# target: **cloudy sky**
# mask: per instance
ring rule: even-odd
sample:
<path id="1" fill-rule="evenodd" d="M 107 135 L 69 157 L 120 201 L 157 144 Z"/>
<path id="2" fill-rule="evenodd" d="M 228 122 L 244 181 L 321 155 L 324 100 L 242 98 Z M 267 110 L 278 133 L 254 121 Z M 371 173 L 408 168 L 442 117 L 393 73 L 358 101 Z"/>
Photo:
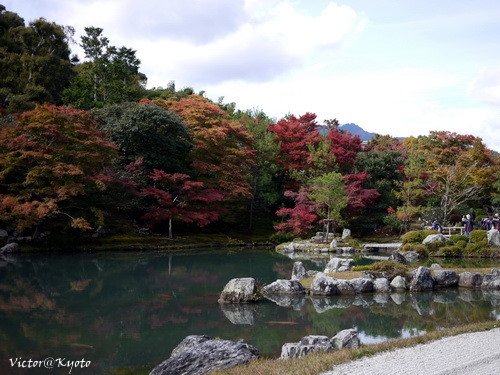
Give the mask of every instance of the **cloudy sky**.
<path id="1" fill-rule="evenodd" d="M 307 111 L 316 113 L 320 121 L 335 117 L 342 123 L 354 122 L 369 131 L 400 136 L 426 134 L 430 130 L 447 130 L 478 135 L 493 149 L 500 151 L 500 3 L 495 0 L 382 0 L 372 1 L 360 0 L 330 1 L 314 0 L 108 0 L 2 0 L 7 9 L 17 12 L 28 21 L 41 16 L 61 24 L 74 26 L 78 37 L 86 26 L 101 26 L 112 44 L 134 48 L 142 62 L 141 69 L 148 77 L 148 87 L 165 86 L 173 80 L 178 88 L 189 86 L 215 100 L 223 95 L 225 102 L 235 102 L 240 109 L 258 108 L 278 119 L 288 113 L 301 114 Z"/>

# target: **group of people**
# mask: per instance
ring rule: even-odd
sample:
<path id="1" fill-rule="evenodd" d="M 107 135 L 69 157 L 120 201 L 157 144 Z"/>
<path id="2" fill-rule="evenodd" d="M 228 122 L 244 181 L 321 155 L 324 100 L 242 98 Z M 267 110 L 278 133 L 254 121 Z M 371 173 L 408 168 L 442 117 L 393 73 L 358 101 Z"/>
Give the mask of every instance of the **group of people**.
<path id="1" fill-rule="evenodd" d="M 500 218 L 498 212 L 492 216 L 484 217 L 478 224 L 479 229 L 487 230 L 494 229 L 500 230 Z M 476 223 L 474 214 L 467 214 L 462 217 L 462 222 L 464 229 L 465 235 L 469 235 L 472 231 Z M 441 233 L 443 228 L 439 222 L 435 218 L 432 223 L 430 228 L 437 231 Z"/>

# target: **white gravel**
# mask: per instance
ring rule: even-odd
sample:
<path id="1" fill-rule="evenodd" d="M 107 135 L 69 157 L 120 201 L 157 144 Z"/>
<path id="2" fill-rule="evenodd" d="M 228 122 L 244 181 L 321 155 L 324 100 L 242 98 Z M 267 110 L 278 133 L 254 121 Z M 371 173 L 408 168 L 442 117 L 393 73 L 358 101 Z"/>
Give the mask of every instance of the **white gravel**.
<path id="1" fill-rule="evenodd" d="M 324 373 L 321 375 L 339 375 L 343 374 L 356 375 L 389 375 L 394 374 L 417 375 L 423 374 L 428 375 L 467 375 L 471 374 L 478 375 L 500 375 L 500 329 L 497 328 L 489 331 L 464 334 L 446 338 L 408 348 L 398 349 L 353 361 L 337 366 L 330 371 Z"/>

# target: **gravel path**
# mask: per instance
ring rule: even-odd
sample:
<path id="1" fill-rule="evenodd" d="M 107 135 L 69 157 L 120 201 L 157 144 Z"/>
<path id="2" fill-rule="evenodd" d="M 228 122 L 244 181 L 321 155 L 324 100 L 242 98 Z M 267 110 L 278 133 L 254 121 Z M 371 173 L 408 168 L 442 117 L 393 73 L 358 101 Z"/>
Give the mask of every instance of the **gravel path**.
<path id="1" fill-rule="evenodd" d="M 465 334 L 441 339 L 428 343 L 409 348 L 398 349 L 357 360 L 337 366 L 330 371 L 324 373 L 321 375 L 375 375 L 379 374 L 388 375 L 394 374 L 417 375 L 423 374 L 428 375 L 467 375 L 471 374 L 478 375 L 500 375 L 500 329 L 497 328 L 489 331 Z"/>

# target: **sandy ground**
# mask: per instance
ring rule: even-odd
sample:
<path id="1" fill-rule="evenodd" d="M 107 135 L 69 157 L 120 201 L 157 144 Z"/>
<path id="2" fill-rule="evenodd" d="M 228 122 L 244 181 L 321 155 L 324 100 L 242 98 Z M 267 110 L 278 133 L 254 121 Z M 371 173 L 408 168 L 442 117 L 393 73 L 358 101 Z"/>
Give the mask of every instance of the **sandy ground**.
<path id="1" fill-rule="evenodd" d="M 330 371 L 324 373 L 321 375 L 338 375 L 342 374 L 357 375 L 375 375 L 379 374 L 388 375 L 394 374 L 417 375 L 463 375 L 467 374 L 482 375 L 500 375 L 500 328 L 489 331 L 465 334 L 446 338 L 409 348 L 398 349 L 393 351 L 381 353 L 371 357 L 364 358 L 337 366 Z"/>

